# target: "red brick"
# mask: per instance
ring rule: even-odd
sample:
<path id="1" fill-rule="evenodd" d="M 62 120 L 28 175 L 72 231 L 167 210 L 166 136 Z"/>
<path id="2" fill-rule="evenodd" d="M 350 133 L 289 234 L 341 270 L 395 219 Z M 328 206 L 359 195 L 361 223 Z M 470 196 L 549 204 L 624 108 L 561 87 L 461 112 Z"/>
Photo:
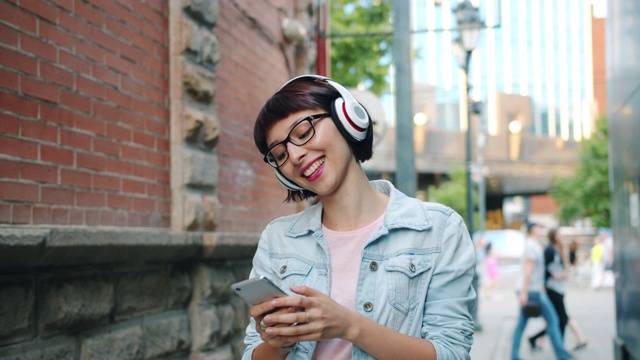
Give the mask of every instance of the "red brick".
<path id="1" fill-rule="evenodd" d="M 90 62 L 75 55 L 65 51 L 61 49 L 59 52 L 59 57 L 60 59 L 59 64 L 70 69 L 74 70 L 79 73 L 84 74 L 90 74 L 91 70 L 91 64 Z"/>
<path id="2" fill-rule="evenodd" d="M 40 160 L 44 162 L 48 162 L 57 164 L 62 165 L 72 166 L 74 163 L 74 152 L 70 150 L 61 148 L 56 146 L 50 146 L 42 144 L 40 147 Z"/>
<path id="3" fill-rule="evenodd" d="M 97 46 L 91 43 L 78 39 L 75 44 L 75 49 L 77 54 L 82 55 L 89 58 L 94 60 L 100 63 L 102 63 L 104 59 L 104 50 Z"/>
<path id="4" fill-rule="evenodd" d="M 74 46 L 75 40 L 73 36 L 57 27 L 53 24 L 45 22 L 39 22 L 39 35 L 46 40 L 55 44 L 61 47 L 72 50 Z"/>
<path id="5" fill-rule="evenodd" d="M 130 210 L 132 207 L 132 198 L 129 196 L 120 195 L 116 194 L 108 194 L 107 199 L 107 206 L 110 208 L 123 209 Z"/>
<path id="6" fill-rule="evenodd" d="M 117 159 L 107 159 L 107 164 L 106 169 L 108 172 L 126 175 L 131 175 L 134 171 L 134 169 L 139 165 L 133 165 L 132 163 L 124 161 Z"/>
<path id="7" fill-rule="evenodd" d="M 107 226 L 115 226 L 116 224 L 115 212 L 114 211 L 102 210 L 100 213 L 100 219 L 99 221 L 100 225 Z"/>
<path id="8" fill-rule="evenodd" d="M 12 223 L 17 224 L 27 224 L 31 223 L 32 219 L 32 205 L 20 204 L 12 204 Z"/>
<path id="9" fill-rule="evenodd" d="M 120 89 L 107 89 L 107 100 L 116 104 L 121 108 L 130 108 L 133 100 L 131 96 L 125 93 Z M 142 93 L 142 88 L 138 94 L 140 97 Z M 126 78 L 122 78 L 123 82 Z"/>
<path id="10" fill-rule="evenodd" d="M 21 89 L 24 94 L 52 102 L 57 102 L 57 87 L 39 80 L 23 76 L 21 78 Z"/>
<path id="11" fill-rule="evenodd" d="M 91 192 L 78 190 L 76 196 L 76 206 L 87 207 L 104 207 L 106 203 L 105 200 L 106 197 L 104 193 L 95 192 Z"/>
<path id="12" fill-rule="evenodd" d="M 38 121 L 23 120 L 21 123 L 21 135 L 24 137 L 31 138 L 54 143 L 58 143 L 58 126 L 53 126 L 44 122 Z"/>
<path id="13" fill-rule="evenodd" d="M 72 190 L 55 187 L 49 187 L 43 186 L 41 190 L 42 194 L 41 202 L 49 204 L 66 205 L 74 205 L 75 201 L 75 192 Z"/>
<path id="14" fill-rule="evenodd" d="M 126 75 L 130 75 L 132 68 L 132 62 L 123 58 L 118 54 L 108 53 L 108 51 L 105 55 L 105 61 L 108 67 Z"/>
<path id="15" fill-rule="evenodd" d="M 75 114 L 75 124 L 76 128 L 81 130 L 85 130 L 94 134 L 103 135 L 106 133 L 105 126 L 105 122 L 102 120 L 96 119 L 92 117 L 86 116 L 79 114 Z M 91 139 L 95 142 L 95 138 Z"/>
<path id="16" fill-rule="evenodd" d="M 102 153 L 115 156 L 119 156 L 120 145 L 110 139 L 106 138 L 95 137 L 93 140 L 93 150 L 96 152 Z M 107 169 L 109 172 L 109 165 L 107 162 Z"/>
<path id="17" fill-rule="evenodd" d="M 4 92 L 0 92 L 0 108 L 6 111 L 35 118 L 37 115 L 38 107 L 36 102 L 30 99 L 12 94 Z"/>
<path id="18" fill-rule="evenodd" d="M 68 224 L 71 225 L 83 225 L 84 223 L 84 211 L 73 208 L 72 208 L 68 210 L 69 212 L 69 219 Z"/>
<path id="19" fill-rule="evenodd" d="M 4 24 L 0 24 L 0 42 L 14 47 L 18 47 L 19 41 L 19 34 L 17 30 Z"/>
<path id="20" fill-rule="evenodd" d="M 120 109 L 119 112 L 119 117 L 121 122 L 134 128 L 138 128 L 140 129 L 144 128 L 145 124 L 145 122 L 144 118 L 139 115 L 126 110 Z"/>
<path id="21" fill-rule="evenodd" d="M 148 131 L 152 132 L 158 135 L 167 137 L 168 135 L 169 130 L 168 123 L 149 119 L 146 119 L 144 129 Z"/>
<path id="22" fill-rule="evenodd" d="M 36 181 L 52 183 L 58 183 L 58 172 L 56 167 L 51 166 L 32 163 L 23 162 L 21 165 L 21 178 L 25 180 L 29 180 Z"/>
<path id="23" fill-rule="evenodd" d="M 126 193 L 146 194 L 146 184 L 143 182 L 135 180 L 127 179 L 123 179 L 122 182 L 122 191 Z"/>
<path id="24" fill-rule="evenodd" d="M 30 184 L 14 182 L 4 181 L 0 183 L 0 199 L 8 201 L 36 202 L 40 201 L 39 190 L 39 186 L 34 184 Z"/>
<path id="25" fill-rule="evenodd" d="M 57 53 L 57 48 L 52 45 L 45 42 L 41 39 L 25 34 L 21 34 L 21 48 L 25 51 L 54 62 L 58 62 Z"/>
<path id="26" fill-rule="evenodd" d="M 60 104 L 86 113 L 90 113 L 91 109 L 91 100 L 84 96 L 71 92 L 67 91 L 63 89 L 60 89 L 59 94 L 60 100 Z"/>
<path id="27" fill-rule="evenodd" d="M 105 82 L 112 85 L 116 87 L 120 87 L 120 74 L 114 71 L 99 65 L 94 64 L 92 67 L 92 75 L 101 82 Z"/>
<path id="28" fill-rule="evenodd" d="M 156 210 L 155 207 L 155 201 L 148 198 L 133 198 L 133 205 L 132 207 L 134 211 L 149 212 L 153 212 Z"/>
<path id="29" fill-rule="evenodd" d="M 5 138 L 3 134 L 0 138 L 0 154 L 16 156 L 22 158 L 37 159 L 38 153 L 38 144 L 34 142 L 22 139 L 10 138 L 6 137 Z"/>
<path id="30" fill-rule="evenodd" d="M 146 157 L 148 162 L 149 163 L 153 165 L 160 166 L 168 166 L 169 162 L 169 158 L 167 154 L 164 154 L 158 153 L 154 151 L 147 151 Z"/>
<path id="31" fill-rule="evenodd" d="M 89 210 L 85 211 L 85 224 L 91 226 L 101 225 L 100 224 L 100 216 L 101 210 Z"/>
<path id="32" fill-rule="evenodd" d="M 115 53 L 119 53 L 120 45 L 120 41 L 113 37 L 112 35 L 104 33 L 101 29 L 93 28 L 91 29 L 90 38 L 92 43 L 108 50 L 104 54 L 110 52 Z"/>
<path id="33" fill-rule="evenodd" d="M 91 23 L 101 28 L 104 24 L 104 17 L 103 13 L 97 10 L 89 4 L 85 4 L 85 2 L 81 1 L 77 1 L 75 4 L 76 15 L 82 18 L 87 20 Z"/>
<path id="34" fill-rule="evenodd" d="M 82 153 L 76 153 L 76 164 L 78 168 L 87 169 L 91 169 L 99 171 L 104 171 L 106 166 L 106 161 L 104 157 L 99 155 L 90 154 Z"/>
<path id="35" fill-rule="evenodd" d="M 92 174 L 82 171 L 75 170 L 69 169 L 61 169 L 60 174 L 61 184 L 69 186 L 78 187 L 90 188 L 92 183 Z"/>
<path id="36" fill-rule="evenodd" d="M 67 225 L 69 221 L 69 210 L 66 208 L 53 208 L 51 212 L 51 218 L 52 224 L 59 225 Z"/>
<path id="37" fill-rule="evenodd" d="M 96 189 L 109 190 L 116 191 L 120 191 L 120 180 L 118 177 L 106 175 L 94 174 L 93 179 L 93 188 Z"/>
<path id="38" fill-rule="evenodd" d="M 93 97 L 100 98 L 105 98 L 106 93 L 106 89 L 104 85 L 100 82 L 87 78 L 83 76 L 78 76 L 76 80 L 77 89 L 79 93 L 85 93 Z"/>
<path id="39" fill-rule="evenodd" d="M 45 19 L 53 23 L 57 23 L 58 19 L 57 15 L 58 11 L 55 7 L 43 1 L 24 1 L 20 3 L 21 7 L 35 14 L 40 18 Z M 40 21 L 40 25 L 45 22 Z"/>
<path id="40" fill-rule="evenodd" d="M 74 1 L 72 0 L 49 0 L 53 3 L 69 11 L 73 11 L 74 9 Z"/>
<path id="41" fill-rule="evenodd" d="M 42 120 L 53 122 L 67 126 L 74 126 L 74 114 L 67 110 L 61 108 L 56 104 L 39 103 L 38 105 L 39 113 L 38 118 Z"/>
<path id="42" fill-rule="evenodd" d="M 122 126 L 115 124 L 109 124 L 108 122 L 107 127 L 107 136 L 112 138 L 117 139 L 124 141 L 129 142 L 132 140 L 132 133 L 131 129 L 126 128 Z"/>
<path id="43" fill-rule="evenodd" d="M 116 122 L 117 122 L 119 117 L 119 112 L 117 108 L 113 106 L 98 101 L 94 101 L 93 106 L 93 116 Z M 106 133 L 110 136 L 112 129 L 109 128 L 109 124 L 107 123 Z M 129 135 L 126 140 L 130 140 L 130 135 Z"/>
<path id="44" fill-rule="evenodd" d="M 34 224 L 50 224 L 51 220 L 51 208 L 48 206 L 36 206 L 38 205 L 34 206 L 32 212 L 33 210 L 32 220 Z"/>
<path id="45" fill-rule="evenodd" d="M 20 78 L 18 73 L 4 69 L 0 69 L 0 87 L 8 89 L 12 91 L 19 92 L 19 82 Z"/>
<path id="46" fill-rule="evenodd" d="M 147 187 L 147 191 L 149 196 L 156 197 L 166 198 L 170 196 L 170 191 L 168 186 L 166 185 L 154 183 L 150 183 Z"/>
<path id="47" fill-rule="evenodd" d="M 91 150 L 91 136 L 71 130 L 64 129 L 60 129 L 60 144 L 71 147 L 76 148 L 87 150 Z"/>
<path id="48" fill-rule="evenodd" d="M 0 224 L 6 223 L 10 223 L 11 221 L 11 205 L 6 203 L 0 203 Z"/>
<path id="49" fill-rule="evenodd" d="M 0 159 L 0 178 L 9 178 L 18 179 L 20 176 L 20 164 L 18 161 L 12 160 Z"/>
<path id="50" fill-rule="evenodd" d="M 138 147 L 134 147 L 127 145 L 123 144 L 121 147 L 121 157 L 124 159 L 136 160 L 140 161 L 144 161 L 146 160 L 145 151 L 144 149 Z"/>
<path id="51" fill-rule="evenodd" d="M 76 34 L 80 35 L 85 34 L 89 34 L 91 27 L 91 25 L 86 22 L 82 19 L 71 15 L 63 11 L 59 12 L 59 19 L 58 26 L 69 31 L 72 34 Z"/>
<path id="52" fill-rule="evenodd" d="M 29 74 L 37 75 L 37 61 L 34 57 L 28 56 L 18 51 L 2 47 L 0 47 L 0 59 L 2 59 L 2 64 L 7 67 L 23 71 Z"/>
<path id="53" fill-rule="evenodd" d="M 0 20 L 11 24 L 27 32 L 36 33 L 37 27 L 37 18 L 33 15 L 26 12 L 18 8 L 3 1 L 4 2 L 0 2 Z"/>
<path id="54" fill-rule="evenodd" d="M 47 80 L 64 86 L 68 88 L 73 88 L 75 75 L 69 71 L 61 67 L 44 62 L 40 61 L 39 63 L 40 69 L 40 77 Z"/>

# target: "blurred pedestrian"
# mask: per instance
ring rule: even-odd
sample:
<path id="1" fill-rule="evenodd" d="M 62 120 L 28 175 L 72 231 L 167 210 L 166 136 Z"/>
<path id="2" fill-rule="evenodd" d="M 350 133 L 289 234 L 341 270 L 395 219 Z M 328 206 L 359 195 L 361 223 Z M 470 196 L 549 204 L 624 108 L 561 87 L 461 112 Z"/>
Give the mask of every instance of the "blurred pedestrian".
<path id="1" fill-rule="evenodd" d="M 599 289 L 602 285 L 604 270 L 603 254 L 604 250 L 603 240 L 605 235 L 603 233 L 599 233 L 594 239 L 594 244 L 591 249 L 590 253 L 591 267 L 591 288 L 595 290 Z"/>
<path id="2" fill-rule="evenodd" d="M 448 207 L 407 196 L 385 180 L 369 181 L 360 164 L 372 157 L 373 126 L 366 110 L 342 85 L 324 76 L 304 75 L 290 80 L 268 99 L 258 114 L 254 127 L 254 140 L 265 161 L 286 190 L 286 201 L 300 202 L 315 198 L 317 203 L 296 214 L 280 217 L 270 222 L 260 236 L 250 274 L 250 278 L 265 276 L 290 295 L 257 303 L 249 309 L 250 319 L 245 334 L 243 359 L 390 359 L 399 357 L 427 359 L 469 359 L 474 332 L 470 309 L 477 299 L 471 284 L 475 265 L 473 242 L 461 216 Z"/>
<path id="3" fill-rule="evenodd" d="M 548 234 L 548 238 L 549 242 L 544 251 L 545 267 L 545 289 L 550 300 L 557 313 L 559 321 L 559 329 L 564 340 L 565 329 L 568 323 L 577 340 L 574 350 L 578 350 L 583 348 L 587 345 L 587 340 L 576 322 L 569 319 L 566 309 L 564 300 L 569 272 L 565 265 L 566 259 L 563 245 L 559 233 L 556 229 L 551 229 Z M 537 341 L 547 333 L 549 327 L 547 327 L 528 339 L 530 345 L 533 351 L 539 349 Z"/>
<path id="4" fill-rule="evenodd" d="M 501 298 L 499 293 L 497 292 L 500 275 L 499 272 L 499 261 L 496 252 L 491 243 L 487 243 L 486 248 L 486 255 L 484 259 L 485 280 L 481 288 L 481 293 L 482 297 L 491 300 L 498 300 Z"/>
<path id="5" fill-rule="evenodd" d="M 542 229 L 536 224 L 531 223 L 527 225 L 527 232 L 522 259 L 522 271 L 518 280 L 517 287 L 518 300 L 520 305 L 518 322 L 514 331 L 511 354 L 511 360 L 521 359 L 519 356 L 521 340 L 529 318 L 525 314 L 524 309 L 529 301 L 538 301 L 540 309 L 540 314 L 547 323 L 547 334 L 551 341 L 556 358 L 562 360 L 571 358 L 564 346 L 559 326 L 558 316 L 551 302 L 544 289 L 544 259 L 543 250 L 541 244 L 542 239 L 541 233 Z"/>
<path id="6" fill-rule="evenodd" d="M 476 292 L 477 300 L 474 306 L 472 306 L 471 311 L 472 318 L 474 322 L 474 330 L 477 332 L 481 332 L 483 328 L 478 315 L 479 310 L 482 287 L 483 282 L 485 281 L 486 275 L 484 264 L 486 256 L 486 249 L 487 243 L 482 233 L 478 233 L 474 242 L 476 265 L 474 275 L 472 282 L 472 286 Z"/>
<path id="7" fill-rule="evenodd" d="M 614 242 L 611 233 L 610 229 L 603 229 L 602 253 L 603 271 L 602 278 L 601 287 L 609 288 L 614 286 L 615 280 L 613 271 L 614 255 Z"/>
<path id="8" fill-rule="evenodd" d="M 572 240 L 569 246 L 569 254 L 568 258 L 569 262 L 569 268 L 571 272 L 575 272 L 577 268 L 577 258 L 578 244 L 576 240 Z"/>

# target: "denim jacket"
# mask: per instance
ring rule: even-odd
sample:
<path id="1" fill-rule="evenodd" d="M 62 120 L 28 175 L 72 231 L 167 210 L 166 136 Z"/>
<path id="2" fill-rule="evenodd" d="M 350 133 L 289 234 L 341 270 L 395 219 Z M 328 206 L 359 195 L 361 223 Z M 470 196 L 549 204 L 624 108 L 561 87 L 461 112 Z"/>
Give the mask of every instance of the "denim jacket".
<path id="1" fill-rule="evenodd" d="M 475 266 L 475 252 L 466 227 L 461 217 L 449 207 L 408 197 L 398 190 L 388 181 L 379 180 L 370 182 L 379 191 L 390 196 L 382 226 L 366 244 L 359 257 L 354 254 L 354 261 L 360 260 L 360 271 L 358 279 L 355 312 L 400 333 L 429 340 L 433 343 L 439 360 L 456 359 L 469 359 L 474 330 L 470 307 L 475 306 L 476 294 L 471 285 Z M 250 277 L 266 276 L 290 294 L 290 286 L 305 285 L 327 294 L 330 288 L 329 257 L 328 247 L 321 230 L 322 203 L 318 203 L 300 213 L 275 219 L 265 228 L 259 241 Z M 263 341 L 255 329 L 255 321 L 252 317 L 245 336 L 246 349 L 242 359 L 250 360 L 254 349 Z M 311 359 L 317 342 L 300 342 L 288 354 L 287 359 Z M 372 357 L 354 345 L 352 359 L 372 359 Z M 401 358 L 402 349 L 397 349 Z"/>

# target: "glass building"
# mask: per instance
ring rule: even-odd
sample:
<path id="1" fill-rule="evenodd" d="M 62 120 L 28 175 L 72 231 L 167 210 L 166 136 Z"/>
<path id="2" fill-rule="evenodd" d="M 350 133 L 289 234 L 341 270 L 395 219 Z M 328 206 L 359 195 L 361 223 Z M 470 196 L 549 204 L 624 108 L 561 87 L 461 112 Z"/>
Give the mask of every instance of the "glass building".
<path id="1" fill-rule="evenodd" d="M 497 98 L 502 94 L 523 96 L 530 99 L 532 114 L 531 123 L 522 130 L 534 135 L 577 141 L 590 136 L 597 107 L 594 99 L 593 80 L 592 33 L 591 0 L 474 0 L 473 4 L 478 7 L 486 26 L 481 32 L 480 39 L 472 55 L 469 73 L 470 98 L 483 104 L 482 119 L 485 131 L 491 136 L 504 131 L 497 119 L 496 108 Z M 428 106 L 429 127 L 456 130 L 467 130 L 466 103 L 462 100 L 465 86 L 464 73 L 459 67 L 453 48 L 453 42 L 457 35 L 454 11 L 459 0 L 412 0 L 414 62 L 413 66 L 414 92 L 414 107 L 418 113 Z"/>

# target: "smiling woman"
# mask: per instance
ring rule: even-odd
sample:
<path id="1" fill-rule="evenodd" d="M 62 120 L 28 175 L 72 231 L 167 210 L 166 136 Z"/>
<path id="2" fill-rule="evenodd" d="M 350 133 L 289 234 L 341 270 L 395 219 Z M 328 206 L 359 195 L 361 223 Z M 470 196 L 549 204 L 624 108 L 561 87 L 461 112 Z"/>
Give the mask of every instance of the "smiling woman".
<path id="1" fill-rule="evenodd" d="M 266 277 L 290 295 L 256 304 L 250 308 L 251 319 L 246 331 L 244 359 L 373 359 L 419 358 L 424 359 L 468 359 L 473 335 L 473 324 L 469 310 L 477 299 L 471 285 L 475 263 L 474 248 L 462 219 L 454 210 L 439 204 L 427 203 L 406 196 L 385 180 L 369 182 L 360 164 L 371 158 L 373 142 L 372 122 L 365 108 L 341 85 L 328 78 L 314 75 L 303 75 L 289 81 L 267 101 L 258 115 L 254 129 L 254 140 L 266 163 L 273 167 L 277 178 L 288 191 L 286 201 L 298 201 L 317 196 L 317 203 L 300 213 L 273 220 L 263 232 L 254 259 L 250 278 Z"/>

